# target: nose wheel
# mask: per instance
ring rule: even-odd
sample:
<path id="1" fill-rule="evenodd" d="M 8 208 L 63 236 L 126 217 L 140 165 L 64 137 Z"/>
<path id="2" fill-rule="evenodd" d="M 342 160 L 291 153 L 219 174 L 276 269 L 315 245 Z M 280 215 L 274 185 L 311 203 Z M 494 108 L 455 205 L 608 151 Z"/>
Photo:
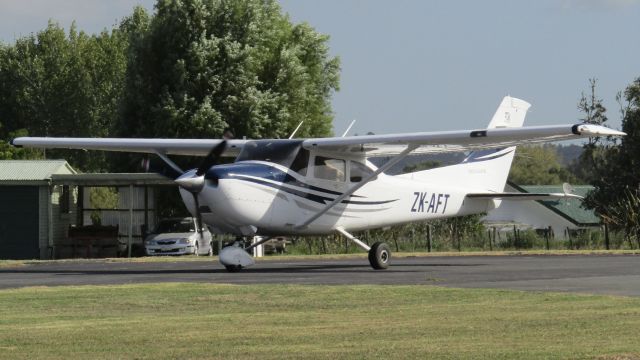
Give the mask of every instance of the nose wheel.
<path id="1" fill-rule="evenodd" d="M 368 258 L 371 265 L 373 269 L 378 270 L 383 270 L 388 268 L 390 263 L 391 253 L 389 246 L 383 242 L 375 242 L 371 248 L 368 253 Z"/>

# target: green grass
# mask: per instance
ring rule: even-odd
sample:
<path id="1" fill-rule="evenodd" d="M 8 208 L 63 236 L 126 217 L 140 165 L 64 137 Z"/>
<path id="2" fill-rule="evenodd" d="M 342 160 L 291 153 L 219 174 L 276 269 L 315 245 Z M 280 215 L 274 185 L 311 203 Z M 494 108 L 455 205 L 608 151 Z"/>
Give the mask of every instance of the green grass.
<path id="1" fill-rule="evenodd" d="M 393 358 L 403 359 L 449 358 L 524 359 L 639 358 L 640 299 L 635 298 L 475 289 L 457 289 L 423 286 L 324 286 L 173 284 L 25 288 L 0 291 L 0 358 L 36 358 L 57 359 L 80 358 L 218 358 L 223 359 L 244 358 L 277 359 L 320 358 L 329 359 Z"/>

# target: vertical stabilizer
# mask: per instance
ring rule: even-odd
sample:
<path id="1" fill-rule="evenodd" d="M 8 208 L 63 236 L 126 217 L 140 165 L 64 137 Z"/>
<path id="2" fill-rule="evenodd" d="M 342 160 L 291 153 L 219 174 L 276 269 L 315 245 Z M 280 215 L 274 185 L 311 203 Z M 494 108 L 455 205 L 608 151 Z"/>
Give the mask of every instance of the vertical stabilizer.
<path id="1" fill-rule="evenodd" d="M 406 174 L 414 179 L 434 184 L 449 186 L 454 185 L 459 182 L 461 187 L 490 192 L 502 192 L 504 188 L 515 152 L 515 147 L 473 151 L 459 164 Z M 521 127 L 523 123 L 530 104 L 523 100 L 508 96 L 503 99 L 491 120 L 487 128 Z"/>
<path id="2" fill-rule="evenodd" d="M 527 111 L 531 105 L 523 100 L 508 96 L 504 97 L 487 128 L 522 127 Z"/>

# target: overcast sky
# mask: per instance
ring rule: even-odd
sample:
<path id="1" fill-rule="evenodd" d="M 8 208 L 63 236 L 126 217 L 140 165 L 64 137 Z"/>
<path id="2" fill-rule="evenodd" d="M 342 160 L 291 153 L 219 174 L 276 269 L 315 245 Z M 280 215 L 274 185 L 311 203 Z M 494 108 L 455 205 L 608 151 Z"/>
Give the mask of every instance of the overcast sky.
<path id="1" fill-rule="evenodd" d="M 608 108 L 611 126 L 616 128 L 620 126 L 615 94 L 640 75 L 640 0 L 437 1 L 405 0 L 388 1 L 376 0 L 282 0 L 282 6 L 294 22 L 306 21 L 320 32 L 331 35 L 331 52 L 342 59 L 341 90 L 334 95 L 335 131 L 340 135 L 353 118 L 358 120 L 352 131 L 360 134 L 370 131 L 380 133 L 475 128 L 485 127 L 502 97 L 508 94 L 533 103 L 526 124 L 535 125 L 575 122 L 580 116 L 576 108 L 581 91 L 588 91 L 588 78 L 598 78 L 598 92 Z M 75 18 L 79 29 L 94 33 L 115 24 L 137 4 L 153 9 L 154 0 L 0 0 L 0 41 L 11 43 L 18 37 L 43 29 L 51 18 L 67 29 Z"/>

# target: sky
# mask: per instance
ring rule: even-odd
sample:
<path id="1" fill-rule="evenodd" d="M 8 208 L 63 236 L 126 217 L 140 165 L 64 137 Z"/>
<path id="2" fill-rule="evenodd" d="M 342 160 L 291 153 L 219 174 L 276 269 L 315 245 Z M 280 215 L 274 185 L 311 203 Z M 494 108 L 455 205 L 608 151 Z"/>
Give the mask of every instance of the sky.
<path id="1" fill-rule="evenodd" d="M 341 57 L 341 89 L 332 96 L 335 134 L 341 134 L 353 119 L 358 120 L 350 133 L 391 133 L 484 128 L 504 95 L 510 95 L 532 103 L 525 125 L 538 125 L 575 123 L 581 116 L 576 107 L 582 92 L 589 91 L 589 78 L 598 79 L 596 91 L 608 110 L 609 126 L 620 129 L 620 118 L 615 95 L 640 75 L 640 0 L 568 0 L 506 1 L 346 0 L 281 0 L 282 7 L 294 23 L 307 22 L 321 33 L 329 35 L 332 55 Z M 155 0 L 0 0 L 0 42 L 11 43 L 18 37 L 28 35 L 46 27 L 48 20 L 53 19 L 67 29 L 75 18 L 78 29 L 93 33 L 112 26 L 139 4 L 151 10 Z"/>

